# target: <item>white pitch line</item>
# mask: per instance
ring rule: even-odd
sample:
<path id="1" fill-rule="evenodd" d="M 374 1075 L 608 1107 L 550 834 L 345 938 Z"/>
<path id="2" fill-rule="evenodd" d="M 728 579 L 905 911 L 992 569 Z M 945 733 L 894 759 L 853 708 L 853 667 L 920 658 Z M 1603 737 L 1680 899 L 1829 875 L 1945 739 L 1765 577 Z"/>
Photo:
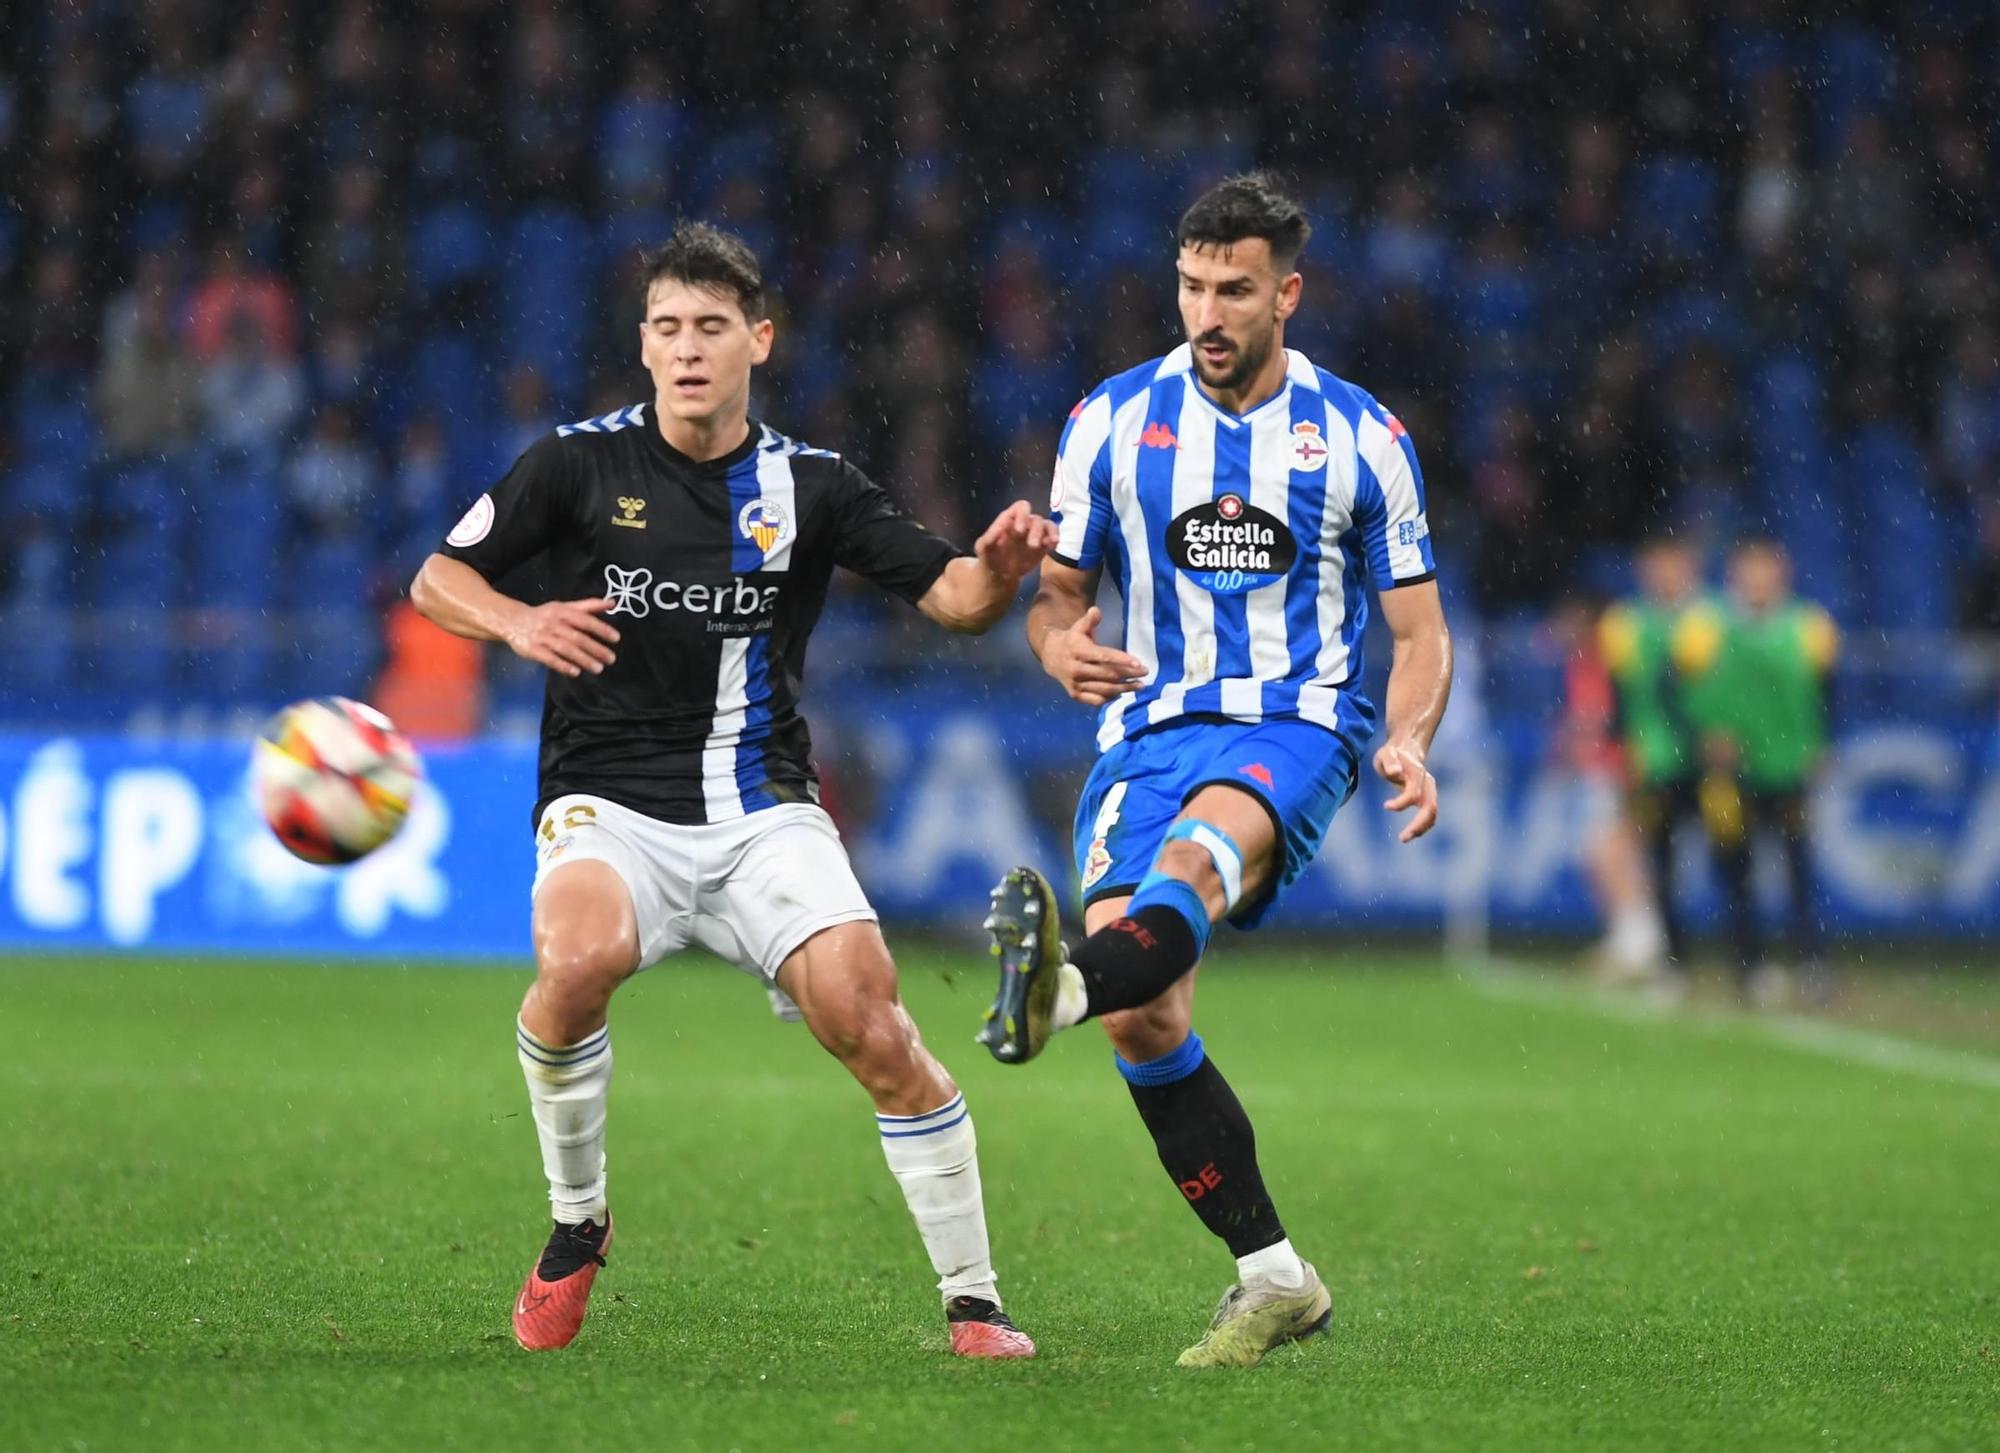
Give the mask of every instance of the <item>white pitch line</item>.
<path id="1" fill-rule="evenodd" d="M 1520 1003 L 1535 1003 L 1637 1024 L 1677 1023 L 1709 1032 L 1736 1032 L 1796 1050 L 1863 1066 L 2000 1091 L 2000 1059 L 1793 1014 L 1753 1017 L 1700 1009 L 1659 1007 L 1638 999 L 1576 988 L 1503 962 L 1464 968 L 1457 974 L 1460 983 L 1485 996 Z"/>

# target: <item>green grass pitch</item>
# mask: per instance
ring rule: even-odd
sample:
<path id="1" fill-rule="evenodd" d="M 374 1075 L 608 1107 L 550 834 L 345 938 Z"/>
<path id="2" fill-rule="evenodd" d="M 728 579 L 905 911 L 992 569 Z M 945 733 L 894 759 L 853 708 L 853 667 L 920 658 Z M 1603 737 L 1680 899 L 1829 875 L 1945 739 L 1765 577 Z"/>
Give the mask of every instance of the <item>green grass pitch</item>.
<path id="1" fill-rule="evenodd" d="M 538 1160 L 510 1038 L 520 970 L 63 959 L 0 964 L 0 1227 L 0 1448 L 265 1450 L 318 1448 L 727 1449 L 1410 1448 L 1971 1449 L 2000 1443 L 2000 1083 L 1841 1061 L 1728 1022 L 1637 1022 L 1599 1013 L 1580 996 L 1496 997 L 1417 959 L 1331 971 L 1302 951 L 1230 948 L 1206 975 L 1197 1022 L 1257 1120 L 1264 1163 L 1292 1235 L 1335 1290 L 1333 1332 L 1244 1374 L 1176 1370 L 1233 1270 L 1165 1180 L 1095 1031 L 1064 1037 L 1036 1066 L 1003 1070 L 969 1042 L 990 985 L 983 958 L 905 950 L 908 1003 L 974 1106 L 1002 1289 L 1044 1352 L 1032 1365 L 970 1365 L 949 1359 L 928 1268 L 878 1149 L 866 1100 L 799 1027 L 776 1023 L 753 983 L 705 961 L 653 971 L 624 990 L 615 1012 L 610 1181 L 621 1234 L 582 1337 L 566 1354 L 521 1354 L 507 1332 L 510 1300 L 546 1229 Z"/>

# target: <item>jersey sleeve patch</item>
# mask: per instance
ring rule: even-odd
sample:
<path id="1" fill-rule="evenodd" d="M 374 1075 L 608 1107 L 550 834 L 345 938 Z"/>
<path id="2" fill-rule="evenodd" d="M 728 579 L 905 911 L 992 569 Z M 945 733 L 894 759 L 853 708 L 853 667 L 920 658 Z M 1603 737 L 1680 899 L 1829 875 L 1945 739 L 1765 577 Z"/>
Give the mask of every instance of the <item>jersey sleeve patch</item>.
<path id="1" fill-rule="evenodd" d="M 448 544 L 461 548 L 473 546 L 484 540 L 491 530 L 495 519 L 495 505 L 490 493 L 483 494 L 471 505 L 446 537 Z"/>

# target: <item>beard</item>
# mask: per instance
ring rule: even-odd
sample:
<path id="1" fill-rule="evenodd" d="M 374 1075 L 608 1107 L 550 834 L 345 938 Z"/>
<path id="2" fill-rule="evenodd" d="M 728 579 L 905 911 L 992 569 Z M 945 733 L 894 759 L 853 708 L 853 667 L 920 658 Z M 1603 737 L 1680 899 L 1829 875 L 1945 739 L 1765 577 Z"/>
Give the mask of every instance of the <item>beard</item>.
<path id="1" fill-rule="evenodd" d="M 1219 370 L 1212 371 L 1198 351 L 1194 355 L 1195 368 L 1201 381 L 1211 389 L 1224 392 L 1238 390 L 1259 372 L 1270 357 L 1272 341 L 1270 335 L 1239 346 L 1216 329 L 1190 340 L 1197 350 L 1205 344 L 1220 343 L 1232 349 L 1232 354 Z"/>

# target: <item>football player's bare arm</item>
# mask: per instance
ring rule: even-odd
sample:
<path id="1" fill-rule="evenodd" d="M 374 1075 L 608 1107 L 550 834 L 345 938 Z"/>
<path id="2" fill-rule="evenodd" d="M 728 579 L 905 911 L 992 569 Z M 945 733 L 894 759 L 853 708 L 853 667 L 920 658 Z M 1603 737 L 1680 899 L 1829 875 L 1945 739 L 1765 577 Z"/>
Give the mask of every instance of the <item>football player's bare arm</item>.
<path id="1" fill-rule="evenodd" d="M 471 565 L 438 552 L 429 556 L 410 586 L 411 602 L 421 614 L 450 633 L 473 639 L 501 641 L 520 656 L 570 677 L 600 673 L 616 659 L 612 647 L 620 638 L 616 628 L 600 618 L 613 602 L 604 598 L 551 602 L 534 607 L 498 591 Z"/>
<path id="2" fill-rule="evenodd" d="M 917 604 L 924 615 L 950 630 L 976 634 L 989 630 L 1006 612 L 1018 594 L 1021 582 L 1038 567 L 1056 542 L 1058 533 L 1054 523 L 1033 514 L 1026 502 L 1018 500 L 1001 513 L 975 543 L 973 556 L 952 560 Z"/>
<path id="3" fill-rule="evenodd" d="M 1046 671 L 1076 701 L 1098 708 L 1117 696 L 1136 689 L 1144 681 L 1145 664 L 1124 651 L 1098 644 L 1094 636 L 1103 614 L 1094 603 L 1101 571 L 1085 571 L 1050 559 L 1043 564 L 1039 587 L 1028 616 L 1028 641 Z"/>
<path id="4" fill-rule="evenodd" d="M 1426 765 L 1428 750 L 1448 703 L 1453 671 L 1452 646 L 1436 582 L 1429 581 L 1384 591 L 1379 596 L 1382 617 L 1393 638 L 1393 654 L 1386 695 L 1386 740 L 1373 759 L 1377 772 L 1398 791 L 1383 804 L 1391 812 L 1416 811 L 1398 838 L 1405 844 L 1429 831 L 1438 818 L 1438 785 Z"/>

